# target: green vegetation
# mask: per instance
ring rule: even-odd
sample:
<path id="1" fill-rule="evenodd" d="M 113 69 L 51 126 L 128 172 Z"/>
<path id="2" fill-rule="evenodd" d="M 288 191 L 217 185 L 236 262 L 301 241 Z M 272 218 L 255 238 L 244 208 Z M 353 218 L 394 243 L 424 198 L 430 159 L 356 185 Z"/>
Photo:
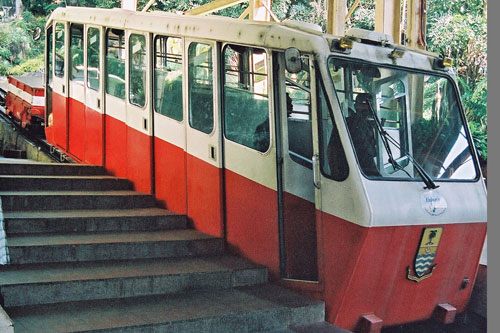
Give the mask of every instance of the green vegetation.
<path id="1" fill-rule="evenodd" d="M 429 50 L 452 58 L 455 62 L 455 70 L 457 74 L 465 110 L 478 153 L 484 163 L 487 159 L 487 33 L 486 0 L 472 0 L 468 1 L 454 0 L 443 1 L 439 0 L 428 1 L 427 40 Z"/>
<path id="2" fill-rule="evenodd" d="M 33 41 L 32 34 L 37 26 L 43 29 L 45 22 L 45 17 L 37 17 L 26 11 L 22 14 L 22 19 L 11 22 L 0 27 L 0 75 L 10 74 L 14 67 L 16 74 L 20 74 L 20 67 L 16 67 L 29 59 L 33 59 L 30 63 L 25 65 L 26 70 L 35 71 L 43 69 L 44 35 L 37 41 Z M 34 58 L 38 59 L 39 67 L 37 67 Z"/>
<path id="3" fill-rule="evenodd" d="M 427 46 L 429 50 L 453 58 L 465 110 L 478 151 L 483 162 L 487 160 L 487 47 L 486 0 L 427 0 Z M 33 41 L 31 36 L 36 26 L 43 27 L 46 17 L 64 1 L 44 0 L 22 0 L 25 10 L 22 19 L 3 25 L 0 29 L 0 75 L 41 69 L 44 37 L 37 41 Z M 280 20 L 290 19 L 315 23 L 326 28 L 326 0 L 273 0 L 272 9 Z M 354 27 L 369 29 L 374 29 L 375 0 L 362 0 L 347 22 L 347 28 Z M 152 9 L 175 12 L 184 11 L 206 3 L 212 0 L 157 0 Z M 67 5 L 109 8 L 120 6 L 121 0 L 66 0 Z M 243 3 L 220 11 L 215 14 L 233 17 L 238 17 L 249 4 Z M 142 9 L 148 1 L 138 0 L 138 10 Z M 348 0 L 347 4 L 349 8 L 354 4 L 355 0 Z M 22 62 L 35 58 L 26 63 Z"/>

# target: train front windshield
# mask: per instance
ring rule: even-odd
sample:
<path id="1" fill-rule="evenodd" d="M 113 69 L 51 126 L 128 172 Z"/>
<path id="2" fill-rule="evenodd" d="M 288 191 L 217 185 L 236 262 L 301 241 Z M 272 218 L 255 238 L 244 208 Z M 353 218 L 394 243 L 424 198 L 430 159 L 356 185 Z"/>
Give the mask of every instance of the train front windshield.
<path id="1" fill-rule="evenodd" d="M 467 138 L 465 124 L 460 112 L 460 102 L 452 81 L 448 77 L 429 73 L 417 73 L 391 67 L 383 67 L 331 57 L 328 63 L 338 99 L 361 170 L 366 177 L 372 179 L 423 179 L 424 175 L 434 180 L 477 180 L 478 172 L 473 157 L 471 143 Z"/>

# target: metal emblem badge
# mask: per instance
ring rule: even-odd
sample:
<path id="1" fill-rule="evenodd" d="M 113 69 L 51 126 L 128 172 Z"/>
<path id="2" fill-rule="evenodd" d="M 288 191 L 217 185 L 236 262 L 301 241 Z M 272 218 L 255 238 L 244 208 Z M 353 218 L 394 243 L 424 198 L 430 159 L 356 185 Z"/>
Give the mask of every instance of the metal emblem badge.
<path id="1" fill-rule="evenodd" d="M 421 239 L 419 248 L 418 248 L 414 263 L 414 270 L 415 276 L 411 274 L 410 266 L 407 267 L 407 278 L 412 281 L 419 282 L 431 276 L 437 265 L 433 263 L 438 247 L 443 229 L 442 227 L 434 227 L 430 228 L 424 228 Z"/>

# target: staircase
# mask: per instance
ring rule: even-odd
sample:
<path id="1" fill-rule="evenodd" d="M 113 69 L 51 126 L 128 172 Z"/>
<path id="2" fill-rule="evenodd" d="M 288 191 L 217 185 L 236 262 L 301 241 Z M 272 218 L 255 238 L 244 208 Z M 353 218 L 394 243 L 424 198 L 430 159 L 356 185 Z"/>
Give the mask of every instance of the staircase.
<path id="1" fill-rule="evenodd" d="M 0 162 L 0 190 L 11 264 L 0 267 L 0 289 L 2 305 L 13 322 L 15 332 L 117 331 L 126 332 L 172 331 L 177 332 L 227 332 L 250 331 L 292 332 L 292 327 L 300 327 L 305 332 L 309 326 L 324 325 L 324 304 L 268 283 L 266 268 L 225 253 L 223 240 L 186 228 L 186 217 L 156 207 L 152 196 L 134 192 L 129 180 L 107 176 L 103 168 L 85 165 L 28 163 L 24 162 L 6 163 Z"/>

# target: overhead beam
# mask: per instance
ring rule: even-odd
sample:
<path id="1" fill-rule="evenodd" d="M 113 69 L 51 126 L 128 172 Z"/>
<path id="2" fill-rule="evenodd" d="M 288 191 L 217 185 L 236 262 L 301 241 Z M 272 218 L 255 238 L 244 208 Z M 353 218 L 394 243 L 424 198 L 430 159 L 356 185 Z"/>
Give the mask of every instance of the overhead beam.
<path id="1" fill-rule="evenodd" d="M 376 0 L 375 11 L 375 31 L 387 34 L 393 37 L 393 39 L 396 44 L 401 44 L 400 40 L 401 38 L 400 24 L 401 24 L 401 0 Z"/>
<path id="2" fill-rule="evenodd" d="M 235 5 L 241 3 L 249 1 L 247 0 L 216 0 L 206 4 L 192 9 L 185 12 L 185 14 L 196 15 L 206 15 L 216 11 L 224 9 Z"/>
<path id="3" fill-rule="evenodd" d="M 327 5 L 327 33 L 335 35 L 342 36 L 345 34 L 345 21 L 347 14 L 347 0 L 328 0 Z"/>

